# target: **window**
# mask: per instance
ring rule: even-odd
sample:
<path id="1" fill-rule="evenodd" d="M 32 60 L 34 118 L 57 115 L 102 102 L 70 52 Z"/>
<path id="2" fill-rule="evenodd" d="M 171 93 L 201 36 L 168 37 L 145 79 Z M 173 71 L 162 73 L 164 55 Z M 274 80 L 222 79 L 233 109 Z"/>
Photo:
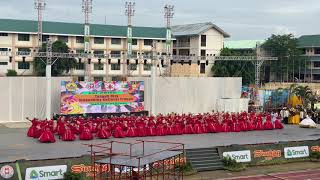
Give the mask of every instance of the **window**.
<path id="1" fill-rule="evenodd" d="M 8 48 L 0 48 L 0 51 L 8 51 Z"/>
<path id="2" fill-rule="evenodd" d="M 206 67 L 205 63 L 201 63 L 200 66 L 200 74 L 205 74 L 205 67 Z"/>
<path id="3" fill-rule="evenodd" d="M 0 65 L 8 65 L 8 62 L 0 62 Z"/>
<path id="4" fill-rule="evenodd" d="M 111 70 L 120 70 L 120 64 L 111 64 Z"/>
<path id="5" fill-rule="evenodd" d="M 111 56 L 111 57 L 116 58 L 120 58 L 121 56 L 121 52 L 119 51 L 112 51 L 110 52 Z"/>
<path id="6" fill-rule="evenodd" d="M 151 64 L 145 64 L 144 67 L 144 71 L 150 71 L 151 69 Z"/>
<path id="7" fill-rule="evenodd" d="M 77 63 L 76 68 L 76 70 L 84 70 L 85 64 L 83 63 Z"/>
<path id="8" fill-rule="evenodd" d="M 137 64 L 129 64 L 129 69 L 133 71 L 137 70 Z"/>
<path id="9" fill-rule="evenodd" d="M 132 45 L 137 45 L 138 43 L 137 44 L 137 39 L 132 39 Z"/>
<path id="10" fill-rule="evenodd" d="M 76 38 L 76 43 L 84 43 L 84 37 L 78 36 Z"/>
<path id="11" fill-rule="evenodd" d="M 21 52 L 30 52 L 32 50 L 29 48 L 18 48 L 18 51 Z"/>
<path id="12" fill-rule="evenodd" d="M 121 45 L 121 39 L 119 38 L 112 38 L 111 40 L 111 44 L 117 45 Z"/>
<path id="13" fill-rule="evenodd" d="M 103 77 L 94 77 L 94 81 L 103 81 L 104 80 Z"/>
<path id="14" fill-rule="evenodd" d="M 28 34 L 18 34 L 18 41 L 30 41 L 30 35 Z"/>
<path id="15" fill-rule="evenodd" d="M 85 80 L 84 76 L 79 76 L 78 79 L 78 81 L 84 81 Z"/>
<path id="16" fill-rule="evenodd" d="M 99 63 L 95 63 L 94 66 L 94 70 L 104 70 L 104 65 L 100 63 L 99 65 Z"/>
<path id="17" fill-rule="evenodd" d="M 100 37 L 95 37 L 94 40 L 94 44 L 104 44 L 104 38 Z"/>
<path id="18" fill-rule="evenodd" d="M 42 35 L 42 41 L 44 42 L 48 41 L 46 40 L 50 38 L 50 36 L 48 35 Z"/>
<path id="19" fill-rule="evenodd" d="M 318 62 L 313 62 L 314 66 L 315 67 L 319 68 L 320 66 L 320 62 L 316 61 Z"/>
<path id="20" fill-rule="evenodd" d="M 144 39 L 144 45 L 147 46 L 151 46 L 152 44 L 152 40 L 150 39 Z"/>
<path id="21" fill-rule="evenodd" d="M 68 36 L 58 36 L 58 41 L 65 42 L 63 43 L 68 43 Z"/>
<path id="22" fill-rule="evenodd" d="M 320 54 L 320 49 L 318 48 L 316 48 L 314 52 L 314 54 Z"/>
<path id="23" fill-rule="evenodd" d="M 8 33 L 0 33 L 0 36 L 8 36 Z"/>
<path id="24" fill-rule="evenodd" d="M 201 46 L 204 47 L 206 46 L 206 35 L 201 35 Z"/>
<path id="25" fill-rule="evenodd" d="M 103 55 L 104 53 L 104 51 L 95 50 L 94 53 L 96 55 Z"/>
<path id="26" fill-rule="evenodd" d="M 24 70 L 29 69 L 30 69 L 30 62 L 18 62 L 18 69 L 26 69 Z"/>

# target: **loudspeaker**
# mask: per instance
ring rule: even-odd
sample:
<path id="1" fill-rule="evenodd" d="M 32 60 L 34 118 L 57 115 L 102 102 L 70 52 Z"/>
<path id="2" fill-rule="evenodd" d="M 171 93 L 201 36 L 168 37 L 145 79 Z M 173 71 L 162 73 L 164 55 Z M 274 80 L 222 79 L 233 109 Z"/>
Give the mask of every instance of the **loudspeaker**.
<path id="1" fill-rule="evenodd" d="M 190 67 L 192 62 L 190 59 L 189 62 Z"/>
<path id="2" fill-rule="evenodd" d="M 9 61 L 11 64 L 12 60 L 12 56 L 9 57 Z"/>
<path id="3" fill-rule="evenodd" d="M 199 67 L 200 64 L 200 61 L 198 59 L 197 63 Z"/>
<path id="4" fill-rule="evenodd" d="M 98 64 L 101 64 L 101 59 L 98 59 Z"/>
<path id="5" fill-rule="evenodd" d="M 22 57 L 22 62 L 25 62 L 26 57 Z"/>
<path id="6" fill-rule="evenodd" d="M 91 59 L 89 58 L 88 60 L 88 64 L 91 64 Z"/>
<path id="7" fill-rule="evenodd" d="M 206 62 L 207 67 L 209 63 L 207 59 Z"/>

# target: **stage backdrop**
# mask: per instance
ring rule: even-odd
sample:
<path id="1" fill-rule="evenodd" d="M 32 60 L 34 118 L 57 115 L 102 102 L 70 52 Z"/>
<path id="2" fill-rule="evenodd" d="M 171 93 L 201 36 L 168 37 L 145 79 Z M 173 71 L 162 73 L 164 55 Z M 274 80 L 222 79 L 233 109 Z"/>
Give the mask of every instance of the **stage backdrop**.
<path id="1" fill-rule="evenodd" d="M 112 113 L 135 112 L 139 112 L 144 110 L 144 81 L 118 81 L 106 82 L 102 81 L 90 82 L 83 82 L 61 81 L 61 103 L 60 110 L 61 114 L 67 115 L 74 114 L 97 113 Z"/>

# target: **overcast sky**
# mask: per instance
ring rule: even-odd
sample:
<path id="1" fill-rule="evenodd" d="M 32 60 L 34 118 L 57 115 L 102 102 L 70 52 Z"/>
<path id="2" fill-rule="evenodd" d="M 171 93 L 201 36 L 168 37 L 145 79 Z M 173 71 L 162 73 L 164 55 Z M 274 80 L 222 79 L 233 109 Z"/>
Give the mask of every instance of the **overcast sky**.
<path id="1" fill-rule="evenodd" d="M 267 39 L 272 33 L 277 34 L 292 33 L 298 36 L 305 34 L 320 34 L 320 24 L 318 19 L 320 16 L 320 0 L 135 0 L 136 4 L 136 12 L 133 20 L 133 24 L 139 26 L 164 26 L 163 7 L 167 3 L 175 5 L 175 13 L 173 21 L 173 25 L 182 24 L 204 22 L 213 22 L 231 35 L 231 40 L 254 39 Z M 45 0 L 47 4 L 44 14 L 44 20 L 51 21 L 76 22 L 82 23 L 84 18 L 81 9 L 81 4 L 82 0 Z M 93 23 L 103 23 L 121 25 L 126 25 L 127 21 L 124 15 L 124 6 L 125 0 L 93 0 L 93 13 L 91 19 Z M 34 0 L 0 0 L 0 18 L 37 20 L 37 15 L 33 5 Z"/>

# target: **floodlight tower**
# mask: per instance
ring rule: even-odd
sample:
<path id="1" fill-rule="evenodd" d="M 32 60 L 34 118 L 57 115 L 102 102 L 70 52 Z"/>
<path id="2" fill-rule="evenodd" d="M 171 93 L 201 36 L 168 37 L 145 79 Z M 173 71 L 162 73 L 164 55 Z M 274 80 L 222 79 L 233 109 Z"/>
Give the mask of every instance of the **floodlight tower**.
<path id="1" fill-rule="evenodd" d="M 45 5 L 46 6 L 45 0 L 35 0 L 34 5 L 35 5 L 35 9 L 37 9 L 38 15 L 38 48 L 41 48 L 42 44 L 42 38 L 43 30 L 42 26 L 43 22 L 42 23 L 43 16 L 42 18 L 42 13 L 45 9 Z"/>
<path id="2" fill-rule="evenodd" d="M 174 6 L 172 5 L 165 5 L 164 9 L 165 13 L 164 17 L 166 18 L 166 24 L 167 22 L 166 29 L 167 27 L 166 42 L 166 54 L 169 55 L 171 54 L 172 35 L 171 26 L 171 19 L 173 18 L 174 12 Z"/>
<path id="3" fill-rule="evenodd" d="M 83 12 L 85 17 L 84 32 L 84 52 L 85 54 L 89 54 L 90 48 L 90 37 L 90 15 L 92 12 L 92 0 L 82 0 L 82 12 Z M 86 59 L 85 58 L 84 63 L 88 63 L 86 64 L 85 65 L 85 81 L 89 81 L 90 79 L 89 75 L 90 67 L 90 59 Z"/>
<path id="4" fill-rule="evenodd" d="M 135 9 L 135 3 L 133 2 L 126 2 L 125 5 L 125 15 L 126 15 L 128 19 L 127 32 L 127 41 L 128 45 L 127 50 L 127 54 L 128 58 L 131 58 L 132 52 L 132 18 L 134 15 L 135 11 L 134 7 Z"/>

